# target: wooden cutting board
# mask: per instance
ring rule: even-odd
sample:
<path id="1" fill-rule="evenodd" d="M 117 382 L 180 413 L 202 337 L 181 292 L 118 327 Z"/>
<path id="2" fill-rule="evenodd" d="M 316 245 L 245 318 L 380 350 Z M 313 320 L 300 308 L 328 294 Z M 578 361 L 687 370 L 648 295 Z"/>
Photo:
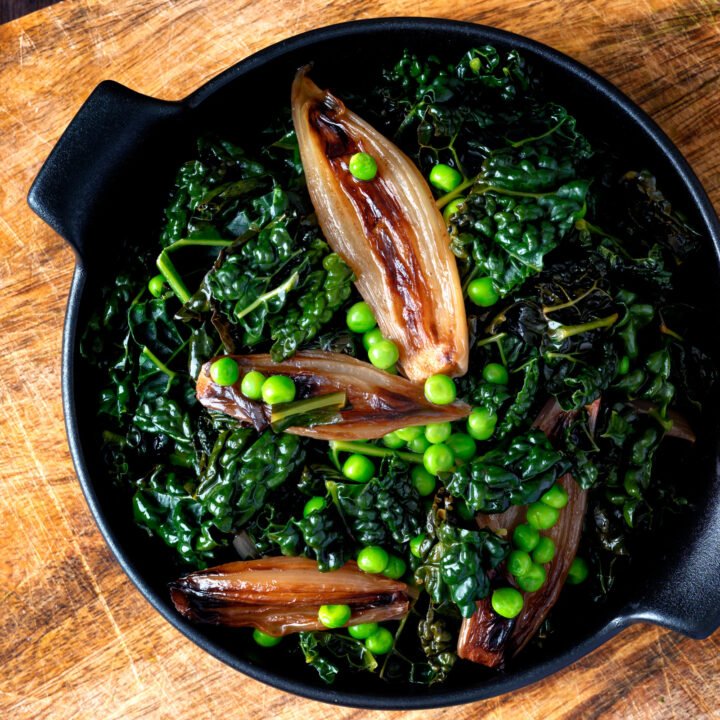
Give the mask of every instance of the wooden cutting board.
<path id="1" fill-rule="evenodd" d="M 510 695 L 460 708 L 418 713 L 375 713 L 336 708 L 287 695 L 242 676 L 201 651 L 160 618 L 125 577 L 95 527 L 74 474 L 64 434 L 60 392 L 60 356 L 63 313 L 75 258 L 60 238 L 31 213 L 24 201 L 28 186 L 63 129 L 97 82 L 110 77 L 136 90 L 165 99 L 179 99 L 227 66 L 282 38 L 323 25 L 372 16 L 412 15 L 441 16 L 492 25 L 524 34 L 562 50 L 606 76 L 649 112 L 688 158 L 718 208 L 720 204 L 720 4 L 715 0 L 536 0 L 528 2 L 501 0 L 346 0 L 324 1 L 87 0 L 64 2 L 0 27 L 0 333 L 4 359 L 0 382 L 0 524 L 3 531 L 0 560 L 0 716 L 4 718 L 248 718 L 508 718 L 720 718 L 720 633 L 700 642 L 652 626 L 634 626 L 597 651 L 545 681 Z"/>

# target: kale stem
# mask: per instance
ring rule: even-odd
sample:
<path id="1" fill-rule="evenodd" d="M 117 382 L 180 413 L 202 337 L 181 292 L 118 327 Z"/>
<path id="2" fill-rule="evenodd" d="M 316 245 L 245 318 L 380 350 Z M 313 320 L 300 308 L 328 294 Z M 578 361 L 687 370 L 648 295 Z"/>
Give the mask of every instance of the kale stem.
<path id="1" fill-rule="evenodd" d="M 145 346 L 144 345 L 141 354 L 148 358 L 157 368 L 168 376 L 170 380 L 174 379 L 176 373 L 170 369 Z"/>
<path id="2" fill-rule="evenodd" d="M 554 340 L 564 340 L 572 336 L 596 329 L 610 327 L 618 320 L 619 314 L 615 313 L 604 318 L 600 318 L 591 322 L 570 326 L 560 326 L 552 330 L 549 334 Z"/>
<path id="3" fill-rule="evenodd" d="M 508 333 L 503 332 L 496 335 L 490 336 L 481 340 L 476 343 L 476 347 L 480 347 L 493 342 L 500 342 Z"/>
<path id="4" fill-rule="evenodd" d="M 597 279 L 593 284 L 591 288 L 574 299 L 562 304 L 551 306 L 543 306 L 542 310 L 544 315 L 560 310 L 568 308 L 573 306 L 595 291 L 597 288 Z"/>
<path id="5" fill-rule="evenodd" d="M 125 446 L 127 443 L 126 439 L 122 436 L 118 434 L 108 430 L 104 430 L 102 433 L 103 440 L 117 444 L 123 446 Z"/>
<path id="6" fill-rule="evenodd" d="M 157 267 L 165 278 L 172 289 L 183 305 L 189 301 L 191 296 L 180 275 L 177 271 L 174 265 L 167 254 L 165 249 L 159 255 L 156 262 Z"/>
<path id="7" fill-rule="evenodd" d="M 544 197 L 555 194 L 555 191 L 540 193 L 535 193 L 511 190 L 491 185 L 477 187 L 473 192 L 479 195 L 488 192 L 494 192 L 498 194 L 514 197 L 522 197 L 538 199 Z M 467 188 L 475 184 L 479 184 L 479 180 L 480 174 L 477 177 L 468 179 L 450 192 L 436 200 L 437 209 L 441 209 L 451 201 L 457 197 Z"/>
<path id="8" fill-rule="evenodd" d="M 533 142 L 547 137 L 555 132 L 563 125 L 567 118 L 567 115 L 555 125 L 539 136 L 530 137 L 517 141 L 511 141 L 507 138 L 504 138 L 512 148 L 517 148 L 529 142 Z"/>
<path id="9" fill-rule="evenodd" d="M 234 243 L 234 240 L 208 239 L 202 239 L 184 238 L 176 241 L 164 249 L 164 252 L 168 253 L 173 251 L 182 247 L 197 246 L 224 247 L 228 247 Z"/>
<path id="10" fill-rule="evenodd" d="M 260 305 L 271 298 L 284 292 L 288 292 L 297 283 L 299 276 L 298 272 L 296 271 L 283 283 L 274 289 L 260 296 L 253 302 L 240 311 L 235 310 L 235 316 L 237 320 L 239 320 L 246 315 L 251 312 Z"/>
<path id="11" fill-rule="evenodd" d="M 436 205 L 439 210 L 441 209 L 451 201 L 457 197 L 466 189 L 474 184 L 477 178 L 473 177 L 466 180 L 453 190 L 446 194 L 436 200 Z"/>
<path id="12" fill-rule="evenodd" d="M 335 405 L 340 409 L 346 404 L 346 393 L 343 391 L 336 392 L 317 396 L 289 403 L 283 403 L 273 406 L 270 422 L 272 424 L 291 416 L 316 410 L 322 408 Z"/>
<path id="13" fill-rule="evenodd" d="M 330 449 L 337 452 L 346 452 L 357 453 L 369 456 L 378 457 L 388 457 L 395 456 L 407 462 L 411 462 L 419 464 L 423 463 L 423 455 L 409 452 L 402 452 L 394 450 L 381 448 L 377 446 L 351 441 L 340 441 L 334 440 L 329 442 Z"/>

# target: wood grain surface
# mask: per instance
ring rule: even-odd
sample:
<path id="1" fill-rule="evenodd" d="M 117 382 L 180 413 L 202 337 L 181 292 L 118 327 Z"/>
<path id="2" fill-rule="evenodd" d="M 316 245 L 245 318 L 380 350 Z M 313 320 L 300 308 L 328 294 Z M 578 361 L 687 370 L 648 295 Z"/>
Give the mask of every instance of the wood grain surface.
<path id="1" fill-rule="evenodd" d="M 62 318 L 75 258 L 64 242 L 27 209 L 25 198 L 30 183 L 63 129 L 96 83 L 109 77 L 143 93 L 177 100 L 226 67 L 273 42 L 311 28 L 357 18 L 398 15 L 443 16 L 502 27 L 553 45 L 608 77 L 653 116 L 689 159 L 716 206 L 720 206 L 720 4 L 715 0 L 529 0 L 525 2 L 502 0 L 330 0 L 218 0 L 68 0 L 0 27 L 0 314 L 3 369 L 0 378 L 0 524 L 3 530 L 0 558 L 0 718 L 229 718 L 400 718 L 695 718 L 720 717 L 720 633 L 700 642 L 651 626 L 634 626 L 600 649 L 547 680 L 507 696 L 459 708 L 419 713 L 375 713 L 332 707 L 287 695 L 239 675 L 193 645 L 156 614 L 122 573 L 95 526 L 79 489 L 66 444 L 59 393 Z"/>

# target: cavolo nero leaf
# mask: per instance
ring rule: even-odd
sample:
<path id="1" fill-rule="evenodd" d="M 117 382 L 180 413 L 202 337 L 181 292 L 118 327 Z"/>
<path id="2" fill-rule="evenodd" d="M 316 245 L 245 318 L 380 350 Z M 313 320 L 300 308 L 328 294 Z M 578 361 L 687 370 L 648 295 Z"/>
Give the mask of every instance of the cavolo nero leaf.
<path id="1" fill-rule="evenodd" d="M 314 667 L 321 679 L 328 684 L 332 683 L 340 670 L 338 662 L 357 670 L 375 671 L 378 664 L 374 656 L 365 646 L 364 641 L 355 639 L 348 636 L 329 632 L 301 632 L 298 636 L 300 648 L 307 663 Z"/>

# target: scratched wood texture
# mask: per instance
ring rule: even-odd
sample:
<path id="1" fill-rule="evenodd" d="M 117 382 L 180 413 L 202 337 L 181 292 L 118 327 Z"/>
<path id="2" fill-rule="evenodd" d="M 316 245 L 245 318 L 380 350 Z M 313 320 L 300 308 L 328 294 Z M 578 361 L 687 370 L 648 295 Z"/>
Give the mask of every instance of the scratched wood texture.
<path id="1" fill-rule="evenodd" d="M 4 361 L 0 381 L 0 548 L 0 718 L 248 718 L 464 718 L 720 718 L 720 633 L 697 642 L 655 627 L 635 626 L 589 656 L 543 682 L 510 695 L 461 708 L 419 713 L 376 713 L 339 709 L 289 696 L 237 674 L 191 644 L 153 611 L 121 572 L 94 525 L 75 478 L 64 435 L 60 391 L 61 327 L 74 260 L 65 243 L 29 211 L 24 199 L 29 185 L 57 138 L 92 88 L 110 77 L 139 91 L 177 100 L 226 67 L 265 46 L 293 34 L 330 23 L 373 16 L 414 15 L 454 17 L 514 30 L 557 47 L 605 75 L 655 117 L 690 161 L 718 208 L 720 204 L 720 5 L 717 1 L 625 0 L 507 2 L 503 0 L 337 0 L 331 1 L 86 0 L 55 5 L 0 27 L 0 339 Z"/>

